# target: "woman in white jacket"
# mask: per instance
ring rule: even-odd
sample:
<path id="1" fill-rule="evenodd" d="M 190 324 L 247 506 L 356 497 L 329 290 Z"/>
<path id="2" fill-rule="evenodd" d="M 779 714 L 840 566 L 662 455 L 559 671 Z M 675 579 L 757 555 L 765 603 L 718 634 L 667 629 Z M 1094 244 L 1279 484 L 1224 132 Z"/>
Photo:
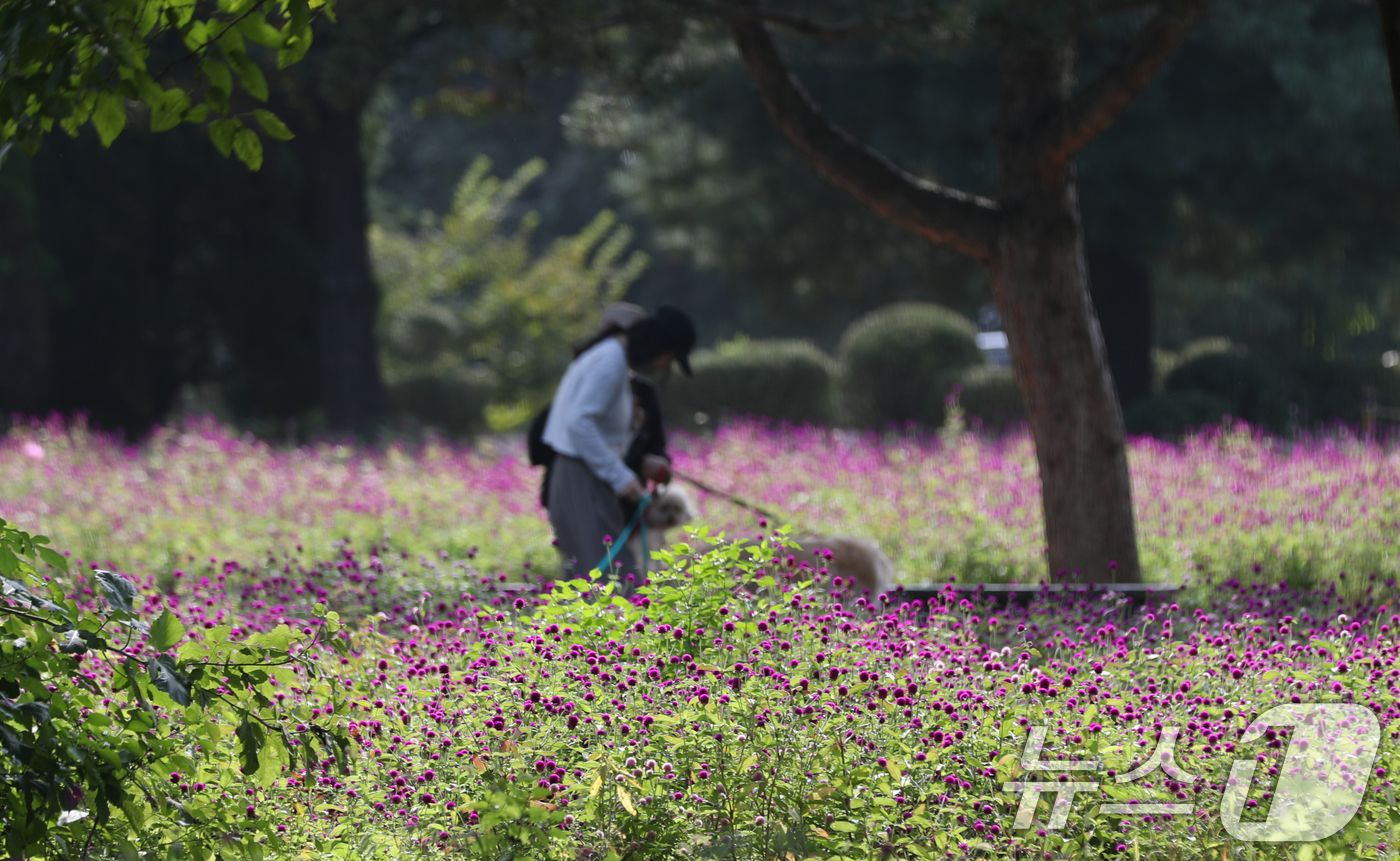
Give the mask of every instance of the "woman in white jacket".
<path id="1" fill-rule="evenodd" d="M 565 578 L 585 576 L 608 554 L 607 539 L 618 541 L 625 526 L 619 499 L 640 500 L 645 494 L 644 483 L 657 475 L 636 475 L 623 461 L 637 426 L 630 380 L 632 372 L 657 373 L 666 371 L 674 360 L 690 376 L 688 356 L 696 341 L 694 326 L 684 311 L 664 305 L 652 315 L 626 328 L 605 328 L 568 368 L 555 395 L 542 439 L 556 454 L 548 488 L 549 514 L 563 561 Z M 613 569 L 605 574 L 617 573 L 626 592 L 634 586 L 639 566 L 625 546 L 616 553 Z M 663 465 L 649 462 L 643 472 L 664 469 Z"/>

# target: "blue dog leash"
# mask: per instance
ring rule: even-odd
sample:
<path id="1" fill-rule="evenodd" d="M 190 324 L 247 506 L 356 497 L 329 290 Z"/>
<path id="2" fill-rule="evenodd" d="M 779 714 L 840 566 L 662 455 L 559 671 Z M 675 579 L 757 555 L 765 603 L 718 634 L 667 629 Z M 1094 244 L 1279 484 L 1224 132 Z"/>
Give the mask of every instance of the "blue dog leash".
<path id="1" fill-rule="evenodd" d="M 607 573 L 610 569 L 617 556 L 625 545 L 633 530 L 640 524 L 640 538 L 643 549 L 643 557 L 640 561 L 642 574 L 646 574 L 647 537 L 646 526 L 642 518 L 645 509 L 652 499 L 651 495 L 647 494 L 642 497 L 634 514 L 620 536 L 616 538 L 606 554 L 594 569 L 601 573 Z"/>

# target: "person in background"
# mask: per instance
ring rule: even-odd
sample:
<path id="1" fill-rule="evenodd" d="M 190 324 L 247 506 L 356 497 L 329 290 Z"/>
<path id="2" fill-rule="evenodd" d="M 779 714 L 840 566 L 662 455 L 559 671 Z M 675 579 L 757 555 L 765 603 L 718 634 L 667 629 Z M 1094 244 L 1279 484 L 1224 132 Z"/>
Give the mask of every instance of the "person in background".
<path id="1" fill-rule="evenodd" d="M 694 326 L 684 311 L 664 305 L 653 316 L 637 319 L 634 309 L 611 307 L 601 330 L 580 348 L 560 384 L 549 410 L 535 421 L 544 425 L 538 441 L 554 453 L 546 476 L 545 499 L 567 578 L 586 575 L 609 552 L 604 538 L 618 539 L 645 490 L 644 483 L 668 478 L 670 464 L 664 456 L 664 435 L 654 389 L 647 383 L 637 383 L 641 374 L 666 374 L 674 361 L 689 376 L 688 356 L 696 341 Z M 627 589 L 635 585 L 638 568 L 630 550 L 622 546 L 617 552 L 615 566 Z M 649 394 L 633 394 L 638 385 Z M 629 465 L 630 453 L 641 455 Z"/>
<path id="2" fill-rule="evenodd" d="M 641 428 L 634 436 L 623 462 L 638 475 L 643 474 L 648 469 L 647 458 L 658 459 L 667 467 L 671 463 L 666 448 L 666 438 L 659 398 L 655 384 L 646 376 L 633 372 L 631 379 L 634 407 L 641 417 Z M 631 303 L 619 302 L 608 306 L 603 310 L 599 328 L 593 335 L 577 344 L 573 350 L 575 358 L 605 335 L 623 331 L 648 316 L 642 307 Z M 542 508 L 549 509 L 548 492 L 555 452 L 543 442 L 543 434 L 551 406 L 547 405 L 532 421 L 528 434 L 528 454 L 531 465 L 545 467 L 541 485 L 540 500 Z M 635 510 L 636 504 L 623 500 L 623 516 L 629 521 Z"/>

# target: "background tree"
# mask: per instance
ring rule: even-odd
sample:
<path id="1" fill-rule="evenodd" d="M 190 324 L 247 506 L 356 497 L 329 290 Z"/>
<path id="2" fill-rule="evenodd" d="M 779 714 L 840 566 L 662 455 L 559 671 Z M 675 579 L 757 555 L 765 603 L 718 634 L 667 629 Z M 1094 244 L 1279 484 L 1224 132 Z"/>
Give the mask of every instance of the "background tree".
<path id="1" fill-rule="evenodd" d="M 860 21 L 828 25 L 797 14 L 745 4 L 719 6 L 721 16 L 774 122 L 818 172 L 875 212 L 918 235 L 966 255 L 989 268 L 1036 446 L 1041 478 L 1050 572 L 1081 580 L 1140 580 L 1122 421 L 1088 287 L 1073 160 L 1077 153 L 1124 112 L 1189 30 L 1205 4 L 1196 0 L 1158 6 L 1120 57 L 1091 84 L 1074 91 L 1076 38 L 1103 10 L 1065 5 L 990 4 L 981 20 L 967 18 L 968 6 L 877 21 L 871 8 Z M 791 73 L 773 38 L 772 23 L 814 36 L 851 36 L 882 29 L 892 21 L 926 27 L 982 24 L 999 57 L 996 199 L 973 195 L 911 175 L 828 120 Z"/>
<path id="2" fill-rule="evenodd" d="M 391 404 L 450 432 L 479 430 L 484 418 L 497 432 L 524 426 L 548 400 L 573 356 L 571 346 L 596 331 L 599 307 L 618 300 L 648 261 L 644 253 L 628 250 L 634 232 L 607 210 L 598 213 L 575 235 L 555 238 L 543 253 L 532 253 L 531 238 L 540 218 L 529 212 L 508 230 L 509 209 L 526 188 L 546 173 L 542 159 L 531 160 L 504 181 L 490 175 L 490 160 L 481 155 L 458 183 L 450 212 L 440 220 L 426 217 L 414 233 L 373 226 L 370 235 L 376 272 L 385 292 L 381 320 L 387 335 L 383 359 L 391 386 Z"/>

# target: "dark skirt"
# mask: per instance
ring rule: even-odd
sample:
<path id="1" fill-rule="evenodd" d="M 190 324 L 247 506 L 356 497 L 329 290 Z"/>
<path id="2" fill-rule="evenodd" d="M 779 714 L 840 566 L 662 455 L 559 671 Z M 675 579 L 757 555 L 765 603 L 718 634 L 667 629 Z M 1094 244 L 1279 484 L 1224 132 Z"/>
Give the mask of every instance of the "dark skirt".
<path id="1" fill-rule="evenodd" d="M 564 579 L 570 579 L 590 575 L 609 550 L 603 539 L 608 536 L 614 543 L 619 539 L 626 523 L 619 499 L 608 484 L 594 475 L 582 460 L 559 454 L 551 467 L 548 490 L 549 517 L 556 536 L 563 563 Z M 618 575 L 627 593 L 639 580 L 636 562 L 630 549 L 624 545 L 616 555 L 613 565 L 605 578 Z M 630 584 L 626 576 L 630 574 L 634 576 Z"/>

